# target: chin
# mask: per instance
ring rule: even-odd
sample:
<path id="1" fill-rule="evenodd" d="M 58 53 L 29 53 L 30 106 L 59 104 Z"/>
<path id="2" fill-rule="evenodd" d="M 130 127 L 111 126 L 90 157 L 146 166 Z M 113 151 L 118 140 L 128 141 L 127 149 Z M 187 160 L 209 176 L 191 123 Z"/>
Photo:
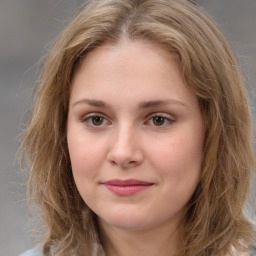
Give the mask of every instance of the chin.
<path id="1" fill-rule="evenodd" d="M 118 214 L 119 215 L 115 214 L 112 216 L 103 216 L 99 218 L 100 220 L 100 222 L 102 222 L 106 225 L 114 227 L 119 229 L 130 230 L 140 230 L 144 228 L 147 226 L 145 216 L 144 217 L 140 216 L 136 216 L 133 214 L 128 214 L 130 213 L 123 214 L 120 213 Z"/>

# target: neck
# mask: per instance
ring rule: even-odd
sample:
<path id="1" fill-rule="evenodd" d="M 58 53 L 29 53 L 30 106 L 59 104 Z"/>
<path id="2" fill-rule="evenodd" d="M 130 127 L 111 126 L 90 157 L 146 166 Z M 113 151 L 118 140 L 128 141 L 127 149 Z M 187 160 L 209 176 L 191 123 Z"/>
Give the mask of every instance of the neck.
<path id="1" fill-rule="evenodd" d="M 174 255 L 177 250 L 179 243 L 180 239 L 179 232 L 177 228 L 172 228 L 171 230 L 169 226 L 158 227 L 153 229 L 145 230 L 125 230 L 113 227 L 109 228 L 106 224 L 100 222 L 101 237 L 102 245 L 107 256 L 131 256 L 129 255 L 138 256 L 144 255 L 151 256 L 170 256 Z"/>

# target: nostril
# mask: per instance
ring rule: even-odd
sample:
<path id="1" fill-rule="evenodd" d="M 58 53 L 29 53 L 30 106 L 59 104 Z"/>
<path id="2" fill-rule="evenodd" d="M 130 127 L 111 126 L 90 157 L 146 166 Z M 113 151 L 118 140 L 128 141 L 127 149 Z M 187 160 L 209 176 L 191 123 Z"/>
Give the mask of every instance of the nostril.
<path id="1" fill-rule="evenodd" d="M 126 168 L 135 166 L 141 163 L 143 159 L 142 147 L 141 146 L 138 141 L 134 140 L 135 139 L 131 140 L 131 136 L 128 136 L 126 131 L 125 135 L 123 132 L 117 139 L 115 140 L 111 146 L 107 155 L 107 159 L 111 164 L 112 165 L 116 165 L 121 167 L 122 168 Z"/>
<path id="2" fill-rule="evenodd" d="M 114 161 L 112 160 L 109 162 L 113 165 L 117 165 L 118 164 Z"/>

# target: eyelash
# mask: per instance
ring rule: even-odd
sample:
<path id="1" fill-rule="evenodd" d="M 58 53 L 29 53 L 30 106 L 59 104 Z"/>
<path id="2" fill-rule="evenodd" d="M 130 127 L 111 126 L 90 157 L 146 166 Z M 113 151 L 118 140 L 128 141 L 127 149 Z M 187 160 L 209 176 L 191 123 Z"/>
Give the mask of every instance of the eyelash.
<path id="1" fill-rule="evenodd" d="M 155 127 L 165 127 L 170 125 L 175 122 L 175 121 L 174 117 L 168 114 L 162 113 L 155 113 L 150 115 L 146 122 L 143 123 L 147 125 L 149 124 Z M 99 128 L 108 124 L 112 124 L 106 119 L 103 114 L 99 113 L 91 113 L 89 114 L 84 116 L 81 120 L 84 124 L 85 122 L 87 126 L 94 128 L 94 127 L 98 127 Z M 97 125 L 93 124 L 93 119 L 95 118 L 99 118 L 104 122 L 101 124 Z M 159 125 L 154 124 L 154 118 L 162 118 L 161 122 L 162 121 L 164 121 L 164 123 Z"/>
<path id="2" fill-rule="evenodd" d="M 85 115 L 81 120 L 84 124 L 85 122 L 87 126 L 92 127 L 100 127 L 104 125 L 105 124 L 101 125 L 103 124 L 97 125 L 93 124 L 93 119 L 95 118 L 99 118 L 106 122 L 108 122 L 106 118 L 105 118 L 103 114 L 99 113 L 92 113 Z"/>
<path id="3" fill-rule="evenodd" d="M 168 114 L 162 113 L 153 113 L 155 114 L 151 114 L 150 117 L 146 123 L 150 123 L 151 122 L 151 125 L 157 127 L 165 127 L 171 125 L 174 121 L 175 123 L 175 121 L 174 117 Z M 165 122 L 164 123 L 163 125 L 157 125 L 153 123 L 152 122 L 154 122 L 153 118 L 163 118 L 161 119 Z"/>

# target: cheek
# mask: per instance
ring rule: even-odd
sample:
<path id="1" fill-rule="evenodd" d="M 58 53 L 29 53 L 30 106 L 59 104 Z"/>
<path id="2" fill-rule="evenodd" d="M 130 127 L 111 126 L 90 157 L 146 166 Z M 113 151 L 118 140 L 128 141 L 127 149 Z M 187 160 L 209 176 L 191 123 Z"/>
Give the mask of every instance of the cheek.
<path id="1" fill-rule="evenodd" d="M 95 194 L 93 193 L 94 189 L 94 184 L 96 184 L 99 171 L 101 169 L 102 161 L 104 157 L 102 146 L 98 145 L 97 140 L 95 143 L 87 138 L 87 139 L 81 137 L 79 138 L 78 136 L 70 133 L 68 136 L 68 145 L 71 162 L 72 170 L 73 175 L 76 186 L 81 196 L 86 204 L 90 205 L 90 202 L 93 202 Z"/>
<path id="2" fill-rule="evenodd" d="M 71 161 L 72 169 L 75 180 L 77 180 L 83 177 L 92 177 L 96 174 L 97 170 L 99 170 L 102 163 L 102 159 L 104 158 L 104 151 L 103 146 L 96 142 L 98 140 L 92 141 L 88 138 L 80 137 L 75 134 L 71 132 L 68 135 L 68 145 L 69 153 Z"/>
<path id="3" fill-rule="evenodd" d="M 169 139 L 169 141 L 165 141 L 159 144 L 155 143 L 150 157 L 152 160 L 151 164 L 155 166 L 154 167 L 159 173 L 163 180 L 169 179 L 170 186 L 175 187 L 175 189 L 186 189 L 187 185 L 189 190 L 193 190 L 193 187 L 197 185 L 201 171 L 201 167 L 203 159 L 203 142 L 201 137 L 191 136 L 185 135 L 188 133 L 182 133 L 180 137 L 178 133 L 177 136 Z"/>
<path id="4" fill-rule="evenodd" d="M 202 140 L 196 139 L 191 138 L 193 137 L 187 136 L 176 136 L 176 137 L 166 140 L 161 143 L 154 143 L 154 147 L 152 147 L 152 157 L 159 160 L 159 162 L 164 164 L 168 163 L 170 164 L 174 164 L 181 167 L 189 163 L 202 163 L 203 151 Z"/>

